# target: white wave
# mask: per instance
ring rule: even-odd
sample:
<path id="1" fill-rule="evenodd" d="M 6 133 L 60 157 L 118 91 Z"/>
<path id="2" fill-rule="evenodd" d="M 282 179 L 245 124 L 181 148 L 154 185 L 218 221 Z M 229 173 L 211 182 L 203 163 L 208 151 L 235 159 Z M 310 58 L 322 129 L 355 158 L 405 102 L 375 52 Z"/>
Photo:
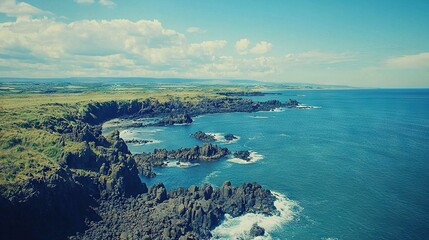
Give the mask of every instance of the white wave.
<path id="1" fill-rule="evenodd" d="M 239 164 L 252 164 L 257 162 L 258 161 L 263 159 L 264 157 L 264 156 L 254 151 L 250 151 L 250 156 L 249 154 L 250 160 L 248 161 L 238 158 L 231 158 L 226 161 L 231 162 Z"/>
<path id="2" fill-rule="evenodd" d="M 249 235 L 249 232 L 254 223 L 265 229 L 265 235 L 253 239 L 272 239 L 270 233 L 279 229 L 286 224 L 294 219 L 294 217 L 303 209 L 298 204 L 280 193 L 272 192 L 276 198 L 274 205 L 278 211 L 278 214 L 271 216 L 260 214 L 249 213 L 239 217 L 234 218 L 227 214 L 225 216 L 225 220 L 217 227 L 212 231 L 213 237 L 212 239 L 252 239 Z"/>
<path id="3" fill-rule="evenodd" d="M 212 172 L 203 179 L 202 183 L 210 183 L 210 180 L 218 176 L 220 172 L 221 171 L 214 171 Z"/>
<path id="4" fill-rule="evenodd" d="M 250 116 L 250 118 L 259 119 L 266 119 L 270 117 L 265 116 Z"/>
<path id="5" fill-rule="evenodd" d="M 135 134 L 135 133 L 133 130 L 129 129 L 124 129 L 126 130 L 121 130 L 120 133 L 120 137 L 125 140 L 130 140 L 134 138 Z"/>
<path id="6" fill-rule="evenodd" d="M 166 163 L 165 161 L 166 167 L 172 167 L 187 168 L 194 167 L 200 165 L 199 163 L 182 162 L 176 161 L 167 161 Z"/>
<path id="7" fill-rule="evenodd" d="M 311 106 L 303 104 L 299 104 L 299 105 L 295 107 L 298 109 L 318 109 L 322 107 L 318 106 Z"/>
<path id="8" fill-rule="evenodd" d="M 190 125 L 190 123 L 177 123 L 173 124 L 173 126 L 183 126 Z"/>
<path id="9" fill-rule="evenodd" d="M 240 140 L 240 137 L 236 135 L 233 135 L 237 138 L 230 141 L 226 140 L 224 136 L 226 134 L 222 133 L 206 133 L 206 134 L 214 136 L 215 140 L 215 141 L 223 143 L 228 144 L 234 143 Z"/>
<path id="10" fill-rule="evenodd" d="M 270 112 L 282 112 L 285 110 L 282 108 L 277 108 L 270 110 Z"/>
<path id="11" fill-rule="evenodd" d="M 282 133 L 280 134 L 279 135 L 279 136 L 284 137 L 289 137 L 289 135 Z"/>
<path id="12" fill-rule="evenodd" d="M 151 139 L 148 140 L 151 141 L 146 143 L 147 145 L 158 144 L 162 142 L 161 140 Z"/>
<path id="13" fill-rule="evenodd" d="M 155 133 L 164 131 L 165 130 L 160 128 L 152 129 L 148 129 L 142 128 L 144 129 L 139 129 L 139 130 L 135 132 L 140 133 Z"/>

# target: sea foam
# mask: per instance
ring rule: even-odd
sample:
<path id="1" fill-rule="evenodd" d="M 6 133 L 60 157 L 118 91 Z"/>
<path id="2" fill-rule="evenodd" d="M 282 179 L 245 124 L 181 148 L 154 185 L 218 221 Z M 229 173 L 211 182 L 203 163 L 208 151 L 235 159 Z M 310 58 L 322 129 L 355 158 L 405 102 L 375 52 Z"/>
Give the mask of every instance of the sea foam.
<path id="1" fill-rule="evenodd" d="M 238 158 L 231 158 L 226 161 L 235 163 L 239 164 L 252 164 L 257 162 L 258 161 L 263 159 L 264 157 L 264 156 L 254 151 L 250 151 L 250 160 L 248 161 Z"/>
<path id="2" fill-rule="evenodd" d="M 240 137 L 235 135 L 233 135 L 237 138 L 230 141 L 226 140 L 224 136 L 226 134 L 222 133 L 206 133 L 209 135 L 215 136 L 214 137 L 217 142 L 219 142 L 227 144 L 231 144 L 236 142 L 240 140 Z"/>
<path id="3" fill-rule="evenodd" d="M 187 168 L 194 167 L 200 165 L 199 163 L 182 162 L 176 161 L 169 161 L 165 162 L 165 163 L 167 167 L 172 167 Z"/>
<path id="4" fill-rule="evenodd" d="M 272 239 L 270 233 L 280 229 L 286 224 L 294 219 L 294 218 L 302 209 L 299 205 L 282 194 L 274 192 L 272 192 L 276 198 L 274 205 L 278 211 L 278 214 L 271 216 L 260 214 L 249 213 L 239 217 L 234 218 L 227 214 L 226 214 L 223 222 L 212 231 L 213 239 L 252 239 L 249 235 L 250 230 L 254 223 L 265 229 L 265 235 L 253 239 Z"/>

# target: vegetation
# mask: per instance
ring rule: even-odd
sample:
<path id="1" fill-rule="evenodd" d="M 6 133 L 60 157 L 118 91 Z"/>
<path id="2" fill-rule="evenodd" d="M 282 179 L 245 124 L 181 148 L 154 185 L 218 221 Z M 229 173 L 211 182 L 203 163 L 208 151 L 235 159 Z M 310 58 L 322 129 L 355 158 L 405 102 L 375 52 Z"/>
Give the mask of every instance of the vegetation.
<path id="1" fill-rule="evenodd" d="M 58 169 L 64 152 L 77 152 L 83 148 L 83 143 L 62 139 L 61 134 L 57 132 L 55 128 L 60 126 L 61 121 L 74 125 L 76 116 L 83 114 L 87 109 L 88 103 L 114 101 L 126 101 L 151 98 L 163 102 L 174 99 L 178 99 L 187 102 L 194 102 L 204 97 L 219 98 L 216 92 L 240 89 L 238 87 L 230 86 L 226 88 L 204 86 L 204 91 L 198 87 L 161 89 L 153 86 L 149 89 L 124 88 L 99 91 L 91 91 L 92 84 L 80 86 L 64 86 L 64 89 L 73 90 L 67 93 L 35 94 L 31 87 L 21 88 L 20 93 L 0 94 L 0 186 L 6 187 L 31 178 L 41 178 Z M 46 92 L 50 89 L 57 88 L 58 84 L 35 85 L 39 92 Z M 37 127 L 51 121 L 53 129 L 46 129 Z M 2 82 L 2 89 L 17 88 Z M 86 90 L 75 94 L 75 89 Z M 93 147 L 94 152 L 98 151 Z"/>

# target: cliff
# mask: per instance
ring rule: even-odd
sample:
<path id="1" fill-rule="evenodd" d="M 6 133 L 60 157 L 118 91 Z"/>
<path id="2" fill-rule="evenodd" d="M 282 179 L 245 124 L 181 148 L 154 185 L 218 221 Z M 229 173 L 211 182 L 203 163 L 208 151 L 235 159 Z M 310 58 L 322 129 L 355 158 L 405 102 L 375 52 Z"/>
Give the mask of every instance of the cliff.
<path id="1" fill-rule="evenodd" d="M 125 142 L 119 136 L 117 131 L 106 137 L 102 136 L 100 124 L 107 120 L 121 116 L 162 117 L 160 124 L 190 123 L 192 116 L 208 113 L 229 112 L 249 112 L 267 110 L 284 106 L 293 107 L 295 102 L 282 103 L 275 100 L 260 103 L 245 99 L 227 97 L 218 99 L 203 98 L 196 102 L 182 102 L 176 99 L 163 102 L 151 99 L 128 101 L 115 101 L 70 105 L 54 105 L 62 111 L 70 111 L 70 114 L 58 114 L 30 121 L 16 123 L 16 126 L 25 130 L 46 134 L 57 141 L 49 143 L 55 151 L 51 155 L 57 162 L 47 164 L 38 172 L 29 172 L 23 180 L 0 186 L 0 239 L 65 239 L 78 232 L 74 238 L 97 239 L 125 237 L 132 235 L 143 238 L 156 239 L 175 238 L 184 236 L 205 239 L 210 236 L 209 230 L 218 224 L 225 212 L 235 216 L 249 212 L 263 212 L 269 214 L 274 210 L 273 197 L 269 191 L 261 189 L 259 185 L 255 184 L 233 187 L 228 183 L 218 190 L 208 186 L 201 188 L 177 189 L 167 193 L 163 185 L 157 185 L 149 189 L 140 181 L 136 159 L 130 152 Z M 210 145 L 192 148 L 167 151 L 161 150 L 153 154 L 154 159 L 172 158 L 190 161 L 202 160 L 206 161 L 225 156 L 229 150 Z M 19 142 L 15 141 L 13 147 L 18 149 Z M 146 166 L 146 171 L 151 172 L 151 166 Z"/>

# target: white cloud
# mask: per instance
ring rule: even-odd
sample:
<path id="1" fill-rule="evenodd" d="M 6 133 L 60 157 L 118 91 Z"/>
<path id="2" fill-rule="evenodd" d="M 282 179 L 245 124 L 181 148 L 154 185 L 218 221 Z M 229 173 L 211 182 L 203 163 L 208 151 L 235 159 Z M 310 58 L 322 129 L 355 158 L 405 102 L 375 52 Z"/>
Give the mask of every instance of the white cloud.
<path id="1" fill-rule="evenodd" d="M 272 48 L 272 44 L 268 42 L 264 41 L 260 41 L 262 42 L 257 43 L 253 48 L 249 50 L 250 53 L 255 54 L 264 54 L 268 52 Z"/>
<path id="2" fill-rule="evenodd" d="M 272 46 L 272 44 L 266 41 L 262 41 L 256 44 L 254 47 L 250 48 L 249 49 L 250 44 L 250 40 L 244 38 L 239 40 L 238 40 L 235 45 L 235 48 L 238 53 L 242 55 L 249 54 L 264 54 L 271 50 Z"/>
<path id="3" fill-rule="evenodd" d="M 250 42 L 248 39 L 241 39 L 236 42 L 235 47 L 236 51 L 241 54 L 247 54 L 248 49 Z"/>
<path id="4" fill-rule="evenodd" d="M 198 27 L 190 27 L 185 30 L 189 33 L 205 33 L 206 31 Z"/>
<path id="5" fill-rule="evenodd" d="M 271 44 L 267 42 L 260 42 L 251 47 L 249 39 L 242 39 L 235 43 L 236 51 L 247 52 L 245 56 L 232 56 L 226 52 L 227 41 L 221 39 L 198 42 L 188 42 L 185 35 L 172 29 L 165 28 L 159 20 L 148 20 L 132 21 L 124 19 L 104 20 L 83 20 L 66 23 L 56 19 L 42 18 L 22 21 L 0 23 L 0 75 L 14 77 L 56 77 L 79 76 L 145 76 L 164 77 L 233 78 L 266 79 L 270 76 L 276 76 L 288 66 L 334 63 L 353 59 L 353 55 L 344 53 L 304 52 L 275 57 L 257 56 L 251 54 L 263 54 L 271 48 Z"/>
<path id="6" fill-rule="evenodd" d="M 94 0 L 73 0 L 77 3 L 82 4 L 90 4 L 94 3 Z"/>
<path id="7" fill-rule="evenodd" d="M 394 57 L 387 60 L 385 66 L 389 68 L 408 69 L 419 69 L 424 68 L 429 69 L 429 52 L 422 52 L 424 53 L 420 53 L 412 55 L 407 55 L 398 57 Z"/>
<path id="8" fill-rule="evenodd" d="M 99 3 L 104 6 L 109 7 L 113 7 L 117 5 L 113 2 L 114 1 L 109 0 L 99 0 Z"/>
<path id="9" fill-rule="evenodd" d="M 3 13 L 10 17 L 30 17 L 34 15 L 50 15 L 51 13 L 42 10 L 29 4 L 24 2 L 20 2 L 18 3 L 14 0 L 1 0 L 0 3 L 0 13 Z"/>

